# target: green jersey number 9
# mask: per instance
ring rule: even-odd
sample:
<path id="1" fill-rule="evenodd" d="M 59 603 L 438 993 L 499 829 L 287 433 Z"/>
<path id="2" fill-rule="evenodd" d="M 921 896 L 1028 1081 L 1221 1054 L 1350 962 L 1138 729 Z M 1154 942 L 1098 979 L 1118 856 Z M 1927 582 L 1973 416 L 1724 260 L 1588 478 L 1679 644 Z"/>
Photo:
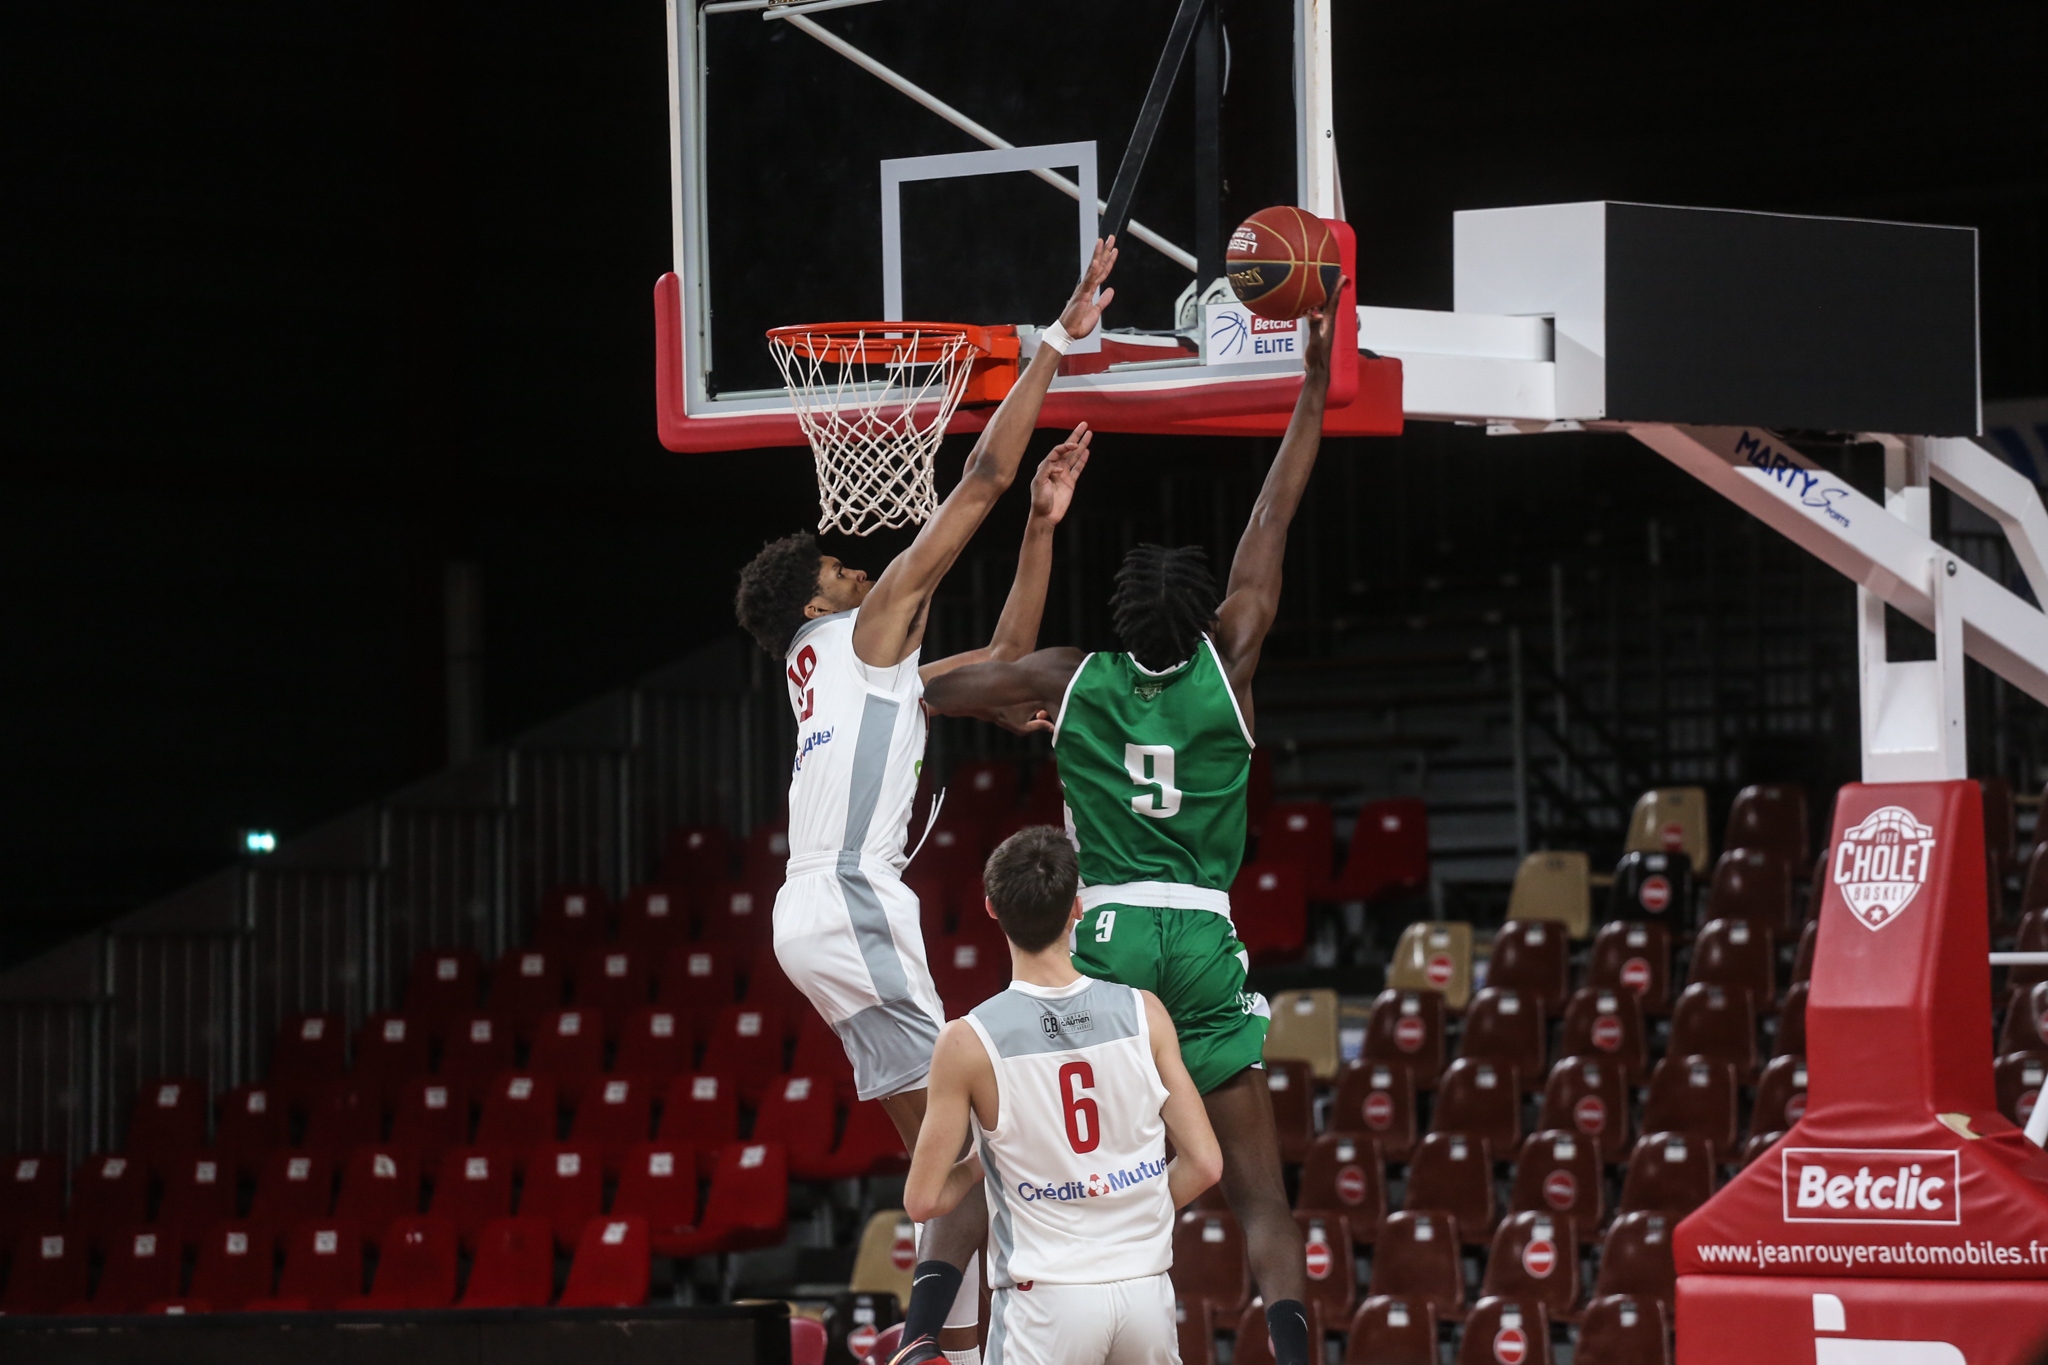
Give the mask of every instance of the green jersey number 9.
<path id="1" fill-rule="evenodd" d="M 1145 745 L 1126 743 L 1125 748 L 1125 766 L 1134 783 L 1155 790 L 1145 791 L 1131 798 L 1130 805 L 1138 814 L 1157 819 L 1165 819 L 1179 813 L 1183 794 L 1175 784 L 1175 754 L 1171 745 Z"/>

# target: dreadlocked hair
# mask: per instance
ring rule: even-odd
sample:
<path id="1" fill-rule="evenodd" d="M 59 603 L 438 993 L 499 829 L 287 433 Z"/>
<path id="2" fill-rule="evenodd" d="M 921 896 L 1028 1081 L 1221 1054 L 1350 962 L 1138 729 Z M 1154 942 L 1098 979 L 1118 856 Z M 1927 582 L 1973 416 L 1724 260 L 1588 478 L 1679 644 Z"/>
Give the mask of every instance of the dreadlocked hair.
<path id="1" fill-rule="evenodd" d="M 735 604 L 738 621 L 771 657 L 784 658 L 793 638 L 806 621 L 805 607 L 819 592 L 820 551 L 813 533 L 799 532 L 765 544 L 759 553 L 741 570 Z"/>
<path id="2" fill-rule="evenodd" d="M 1208 565 L 1206 553 L 1200 546 L 1171 548 L 1142 543 L 1127 553 L 1116 575 L 1110 603 L 1114 629 L 1121 644 L 1139 664 L 1156 671 L 1171 668 L 1191 657 L 1202 635 L 1214 627 L 1219 595 Z"/>

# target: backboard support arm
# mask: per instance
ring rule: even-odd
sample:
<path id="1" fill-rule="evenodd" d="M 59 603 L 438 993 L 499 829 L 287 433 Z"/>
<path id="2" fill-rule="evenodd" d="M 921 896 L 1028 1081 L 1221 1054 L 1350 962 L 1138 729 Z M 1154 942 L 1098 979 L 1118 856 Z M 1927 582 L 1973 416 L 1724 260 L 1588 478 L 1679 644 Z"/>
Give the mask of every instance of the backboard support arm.
<path id="1" fill-rule="evenodd" d="M 1193 40 L 1199 16 L 1211 0 L 1181 0 L 1178 7 L 1103 212 L 1101 228 L 1102 236 L 1121 235 L 1130 214 L 1131 204 L 1157 129 L 1187 52 Z"/>

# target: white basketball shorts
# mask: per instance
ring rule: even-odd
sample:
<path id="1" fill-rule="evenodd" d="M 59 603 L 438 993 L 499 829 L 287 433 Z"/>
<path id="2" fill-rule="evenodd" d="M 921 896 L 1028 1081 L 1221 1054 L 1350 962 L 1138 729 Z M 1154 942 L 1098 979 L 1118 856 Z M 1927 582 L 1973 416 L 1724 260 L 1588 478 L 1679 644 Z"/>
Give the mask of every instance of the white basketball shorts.
<path id="1" fill-rule="evenodd" d="M 1097 1284 L 1034 1284 L 993 1291 L 985 1365 L 1179 1365 L 1174 1291 L 1168 1273 Z"/>
<path id="2" fill-rule="evenodd" d="M 917 899 L 889 864 L 848 852 L 792 858 L 773 911 L 774 945 L 780 966 L 840 1037 L 853 1067 L 860 1100 L 876 1099 L 924 1086 L 944 1014 L 926 960 Z"/>

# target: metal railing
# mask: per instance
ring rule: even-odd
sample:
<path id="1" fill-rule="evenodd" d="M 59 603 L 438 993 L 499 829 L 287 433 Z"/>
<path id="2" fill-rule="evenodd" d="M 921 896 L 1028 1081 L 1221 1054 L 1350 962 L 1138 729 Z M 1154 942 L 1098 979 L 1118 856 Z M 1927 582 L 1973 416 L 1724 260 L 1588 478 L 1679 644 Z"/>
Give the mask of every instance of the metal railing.
<path id="1" fill-rule="evenodd" d="M 368 1014 L 398 1006 L 414 955 L 431 947 L 469 947 L 488 960 L 524 939 L 542 890 L 561 881 L 595 883 L 616 895 L 655 873 L 667 831 L 686 823 L 723 823 L 740 834 L 778 812 L 793 728 L 774 673 L 754 663 L 751 648 L 734 638 L 380 801 L 281 843 L 273 854 L 230 868 L 0 976 L 0 1150 L 58 1153 L 69 1164 L 123 1142 L 128 1108 L 145 1081 L 172 1076 L 202 1080 L 210 1098 L 265 1073 L 276 1028 L 293 1012 L 334 1011 L 353 1029 Z"/>

